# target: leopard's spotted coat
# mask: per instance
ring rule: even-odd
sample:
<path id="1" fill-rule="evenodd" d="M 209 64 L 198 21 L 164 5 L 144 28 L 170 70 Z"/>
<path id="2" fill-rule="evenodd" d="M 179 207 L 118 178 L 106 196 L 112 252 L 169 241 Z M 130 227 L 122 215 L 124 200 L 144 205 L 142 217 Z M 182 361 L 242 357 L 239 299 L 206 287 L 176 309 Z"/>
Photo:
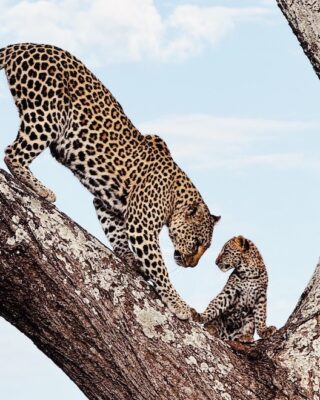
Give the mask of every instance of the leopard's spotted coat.
<path id="1" fill-rule="evenodd" d="M 54 157 L 73 172 L 95 197 L 94 204 L 106 235 L 111 243 L 116 254 L 131 262 L 138 260 L 143 271 L 153 282 L 162 299 L 177 316 L 184 319 L 190 317 L 190 309 L 177 293 L 170 282 L 159 246 L 159 234 L 163 225 L 167 225 L 175 248 L 175 260 L 183 266 L 195 266 L 203 253 L 210 245 L 214 225 L 219 218 L 211 215 L 200 194 L 186 175 L 173 160 L 165 142 L 157 136 L 144 136 L 135 128 L 113 96 L 95 76 L 77 59 L 69 53 L 53 46 L 28 44 L 11 45 L 0 50 L 0 67 L 5 69 L 10 88 L 20 115 L 20 128 L 16 141 L 6 149 L 5 162 L 12 173 L 22 182 L 41 196 L 51 201 L 55 201 L 55 194 L 38 181 L 29 170 L 30 162 L 49 146 Z"/>
<path id="2" fill-rule="evenodd" d="M 259 251 L 253 242 L 240 235 L 229 240 L 223 247 L 216 260 L 216 264 L 223 271 L 234 269 L 221 293 L 213 299 L 201 317 L 203 321 L 207 323 L 209 328 L 213 330 L 216 335 L 225 340 L 235 340 L 247 342 L 252 342 L 254 339 L 254 332 L 257 330 L 258 335 L 263 338 L 269 337 L 274 332 L 276 328 L 272 326 L 266 327 L 267 309 L 267 292 L 268 278 L 266 268 L 262 257 Z"/>

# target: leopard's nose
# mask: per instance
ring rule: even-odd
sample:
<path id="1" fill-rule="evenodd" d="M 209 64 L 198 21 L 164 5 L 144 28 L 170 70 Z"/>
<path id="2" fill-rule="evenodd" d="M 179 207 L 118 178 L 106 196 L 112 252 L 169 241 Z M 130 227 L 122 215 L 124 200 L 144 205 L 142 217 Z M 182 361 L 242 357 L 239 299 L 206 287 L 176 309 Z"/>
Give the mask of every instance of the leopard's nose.
<path id="1" fill-rule="evenodd" d="M 174 253 L 174 258 L 181 258 L 181 253 L 177 250 L 175 250 Z"/>
<path id="2" fill-rule="evenodd" d="M 221 255 L 219 254 L 216 259 L 215 264 L 218 265 L 220 263 L 221 259 Z"/>
<path id="3" fill-rule="evenodd" d="M 179 251 L 175 250 L 174 253 L 174 258 L 175 262 L 179 265 L 183 265 L 183 260 L 182 255 Z"/>

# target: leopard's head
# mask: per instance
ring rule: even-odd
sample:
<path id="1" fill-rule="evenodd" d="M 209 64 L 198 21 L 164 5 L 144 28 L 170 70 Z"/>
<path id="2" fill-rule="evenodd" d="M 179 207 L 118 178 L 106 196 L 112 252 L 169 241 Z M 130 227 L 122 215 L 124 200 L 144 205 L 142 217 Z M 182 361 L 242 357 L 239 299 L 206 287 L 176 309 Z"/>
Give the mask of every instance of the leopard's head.
<path id="1" fill-rule="evenodd" d="M 248 256 L 252 242 L 240 235 L 229 240 L 225 243 L 216 260 L 216 265 L 224 272 L 225 272 L 233 268 L 239 268 L 248 262 Z"/>
<path id="2" fill-rule="evenodd" d="M 169 229 L 169 235 L 173 243 L 175 249 L 174 254 L 174 258 L 177 264 L 184 267 L 195 267 L 203 254 L 210 245 L 215 224 L 220 220 L 220 216 L 211 215 L 207 206 L 202 200 L 199 200 L 187 205 L 181 205 L 178 209 L 174 211 L 172 216 L 168 225 Z"/>

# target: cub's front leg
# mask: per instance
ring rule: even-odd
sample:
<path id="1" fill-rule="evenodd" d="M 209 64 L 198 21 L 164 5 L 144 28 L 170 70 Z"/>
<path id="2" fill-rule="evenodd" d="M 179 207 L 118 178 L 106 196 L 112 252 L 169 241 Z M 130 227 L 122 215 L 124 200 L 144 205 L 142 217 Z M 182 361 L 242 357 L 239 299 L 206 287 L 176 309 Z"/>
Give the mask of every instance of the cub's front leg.
<path id="1" fill-rule="evenodd" d="M 250 313 L 250 314 L 243 318 L 243 324 L 239 331 L 235 334 L 235 339 L 233 339 L 243 343 L 252 343 L 254 342 L 254 338 L 255 324 L 254 315 Z"/>
<path id="2" fill-rule="evenodd" d="M 129 239 L 133 250 L 137 258 L 140 262 L 139 264 L 143 274 L 152 281 L 158 294 L 159 294 L 162 300 L 168 307 L 172 313 L 176 315 L 179 319 L 186 320 L 191 317 L 191 309 L 181 298 L 170 281 L 167 269 L 163 260 L 159 244 L 158 233 L 150 231 L 147 235 L 139 222 L 136 224 L 128 223 Z"/>
<path id="3" fill-rule="evenodd" d="M 273 326 L 269 326 L 269 328 L 266 324 L 267 312 L 267 300 L 266 295 L 265 293 L 261 293 L 257 299 L 257 303 L 255 309 L 255 323 L 257 330 L 258 335 L 262 338 L 265 339 L 270 337 L 277 329 L 277 328 Z"/>

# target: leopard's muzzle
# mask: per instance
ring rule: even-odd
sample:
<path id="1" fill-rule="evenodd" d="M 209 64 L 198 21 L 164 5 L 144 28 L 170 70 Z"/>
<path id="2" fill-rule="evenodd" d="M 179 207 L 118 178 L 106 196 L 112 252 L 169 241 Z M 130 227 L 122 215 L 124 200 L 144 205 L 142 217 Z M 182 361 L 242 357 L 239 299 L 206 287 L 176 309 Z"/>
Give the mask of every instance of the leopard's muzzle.
<path id="1" fill-rule="evenodd" d="M 184 255 L 180 252 L 177 250 L 175 250 L 174 255 L 175 262 L 179 265 L 182 266 L 186 268 L 191 267 L 191 268 L 195 267 L 198 263 L 201 257 L 208 247 L 201 245 L 194 254 L 190 255 Z"/>

